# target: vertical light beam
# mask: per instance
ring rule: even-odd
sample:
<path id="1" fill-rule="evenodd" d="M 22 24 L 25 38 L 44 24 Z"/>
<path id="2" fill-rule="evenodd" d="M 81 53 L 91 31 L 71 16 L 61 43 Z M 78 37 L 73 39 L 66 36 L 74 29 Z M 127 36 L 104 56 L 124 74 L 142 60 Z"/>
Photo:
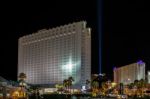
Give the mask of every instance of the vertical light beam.
<path id="1" fill-rule="evenodd" d="M 103 0 L 97 0 L 97 14 L 98 26 L 97 24 L 98 28 L 98 35 L 99 39 L 98 37 L 99 43 L 98 41 L 99 45 L 99 49 L 98 47 L 99 51 L 99 73 L 102 73 L 102 40 L 103 26 Z"/>

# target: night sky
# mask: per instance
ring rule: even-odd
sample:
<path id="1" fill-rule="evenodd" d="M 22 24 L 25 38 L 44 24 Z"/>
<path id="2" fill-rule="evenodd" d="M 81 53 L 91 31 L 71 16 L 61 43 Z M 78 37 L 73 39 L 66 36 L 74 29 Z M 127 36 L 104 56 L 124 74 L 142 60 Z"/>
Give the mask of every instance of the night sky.
<path id="1" fill-rule="evenodd" d="M 87 25 L 92 28 L 92 73 L 98 73 L 98 61 L 99 63 L 98 53 L 99 49 L 98 44 L 98 28 L 99 30 L 98 23 L 98 9 L 97 5 L 98 5 L 96 0 L 72 0 L 68 1 L 64 0 L 49 0 L 52 2 L 43 2 L 45 1 L 37 2 L 39 1 L 33 2 L 20 2 L 16 3 L 12 2 L 2 4 L 3 6 L 0 10 L 1 13 L 0 18 L 1 29 L 0 33 L 1 35 L 0 44 L 1 42 L 0 55 L 1 59 L 0 66 L 1 66 L 0 71 L 0 76 L 10 80 L 17 80 L 18 46 L 18 38 L 24 35 L 33 33 L 41 29 L 54 27 L 70 23 L 77 21 L 81 21 L 83 20 L 87 21 Z M 113 67 L 118 67 L 135 62 L 139 60 L 142 60 L 146 62 L 146 66 L 149 70 L 150 60 L 150 35 L 149 37 L 150 29 L 149 30 L 150 25 L 149 4 L 143 0 L 142 1 L 138 0 L 134 1 L 110 0 L 106 0 L 103 2 L 102 25 L 103 32 L 102 35 L 102 72 L 106 73 L 110 79 L 112 77 L 112 73 Z"/>

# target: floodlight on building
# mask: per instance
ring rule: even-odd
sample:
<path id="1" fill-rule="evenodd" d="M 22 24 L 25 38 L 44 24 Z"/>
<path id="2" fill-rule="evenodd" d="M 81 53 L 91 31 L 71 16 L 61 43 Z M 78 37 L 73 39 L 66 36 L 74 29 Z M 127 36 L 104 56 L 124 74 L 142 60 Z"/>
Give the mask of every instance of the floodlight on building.
<path id="1" fill-rule="evenodd" d="M 148 75 L 150 75 L 150 71 L 148 71 Z"/>
<path id="2" fill-rule="evenodd" d="M 75 65 L 74 63 L 73 63 L 71 58 L 69 58 L 69 60 L 63 67 L 63 68 L 71 73 Z"/>

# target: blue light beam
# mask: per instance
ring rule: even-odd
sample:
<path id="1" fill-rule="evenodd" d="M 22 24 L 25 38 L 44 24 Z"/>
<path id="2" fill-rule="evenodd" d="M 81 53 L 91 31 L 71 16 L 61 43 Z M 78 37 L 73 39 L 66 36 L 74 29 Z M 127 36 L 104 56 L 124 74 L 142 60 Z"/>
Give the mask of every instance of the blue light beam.
<path id="1" fill-rule="evenodd" d="M 99 44 L 99 72 L 101 75 L 102 71 L 102 40 L 103 26 L 103 0 L 97 0 L 97 12 L 98 26 L 98 30 Z"/>

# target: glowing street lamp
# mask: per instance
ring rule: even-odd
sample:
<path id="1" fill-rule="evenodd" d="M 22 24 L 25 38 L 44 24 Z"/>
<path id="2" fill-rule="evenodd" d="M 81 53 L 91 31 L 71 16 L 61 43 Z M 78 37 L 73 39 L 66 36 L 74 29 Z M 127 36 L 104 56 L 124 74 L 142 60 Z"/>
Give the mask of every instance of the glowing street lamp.
<path id="1" fill-rule="evenodd" d="M 112 82 L 111 85 L 113 87 L 115 87 L 117 84 L 118 83 Z"/>
<path id="2" fill-rule="evenodd" d="M 18 84 L 22 87 L 25 87 L 26 85 L 26 83 L 25 82 L 21 82 Z"/>
<path id="3" fill-rule="evenodd" d="M 131 84 L 131 79 L 130 78 L 127 79 L 129 84 L 130 82 Z"/>

